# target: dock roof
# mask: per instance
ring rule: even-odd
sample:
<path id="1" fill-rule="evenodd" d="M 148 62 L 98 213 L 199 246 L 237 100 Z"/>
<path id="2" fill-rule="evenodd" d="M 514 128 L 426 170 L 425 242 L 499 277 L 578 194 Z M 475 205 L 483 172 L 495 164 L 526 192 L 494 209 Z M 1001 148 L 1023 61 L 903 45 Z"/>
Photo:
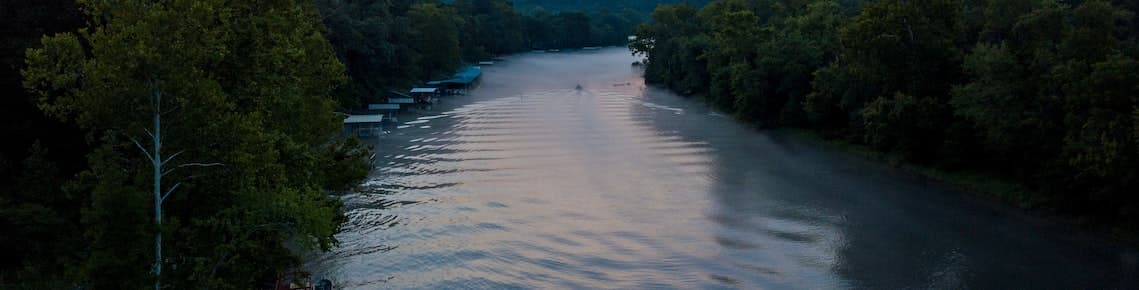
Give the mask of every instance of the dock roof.
<path id="1" fill-rule="evenodd" d="M 453 84 L 460 84 L 464 85 L 471 84 L 480 77 L 482 72 L 482 68 L 478 66 L 471 66 L 467 68 L 458 72 L 450 79 L 440 80 L 428 82 L 429 85 L 436 85 L 448 83 Z"/>
<path id="2" fill-rule="evenodd" d="M 381 123 L 384 115 L 380 114 L 376 114 L 374 115 L 350 115 L 344 119 L 344 124 L 352 124 L 373 123 Z"/>
<path id="3" fill-rule="evenodd" d="M 377 104 L 368 104 L 367 106 L 368 110 L 398 110 L 401 108 L 400 104 L 396 103 L 381 103 Z"/>

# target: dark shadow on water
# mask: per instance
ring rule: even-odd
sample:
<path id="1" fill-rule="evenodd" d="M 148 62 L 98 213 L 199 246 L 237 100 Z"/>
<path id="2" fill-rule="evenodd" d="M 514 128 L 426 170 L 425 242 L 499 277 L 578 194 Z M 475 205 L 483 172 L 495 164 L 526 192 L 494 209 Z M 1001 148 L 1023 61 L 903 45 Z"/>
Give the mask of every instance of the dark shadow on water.
<path id="1" fill-rule="evenodd" d="M 835 152 L 778 131 L 753 129 L 724 118 L 710 118 L 702 105 L 651 89 L 646 100 L 696 112 L 683 117 L 657 113 L 648 124 L 663 134 L 674 132 L 686 141 L 706 143 L 714 160 L 712 193 L 718 204 L 708 217 L 719 226 L 717 242 L 728 250 L 724 258 L 754 269 L 781 269 L 762 271 L 796 276 L 773 279 L 766 275 L 748 275 L 738 272 L 712 278 L 728 285 L 822 288 L 917 289 L 1131 289 L 1139 285 L 1135 251 L 1093 238 L 1073 238 L 1072 230 L 1059 226 L 1031 224 L 1017 217 L 1010 208 L 997 208 L 966 200 L 963 193 L 873 162 Z M 751 261 L 779 261 L 755 266 Z"/>

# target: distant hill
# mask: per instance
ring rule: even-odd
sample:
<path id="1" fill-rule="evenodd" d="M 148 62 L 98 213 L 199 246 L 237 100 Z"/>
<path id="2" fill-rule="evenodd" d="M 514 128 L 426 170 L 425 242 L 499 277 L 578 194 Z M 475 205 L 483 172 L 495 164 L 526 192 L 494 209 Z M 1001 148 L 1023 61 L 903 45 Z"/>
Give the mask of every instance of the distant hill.
<path id="1" fill-rule="evenodd" d="M 659 3 L 677 3 L 688 2 L 698 6 L 702 6 L 710 1 L 708 0 L 514 0 L 515 6 L 519 11 L 527 12 L 537 7 L 541 7 L 546 10 L 551 12 L 562 11 L 596 11 L 606 7 L 613 12 L 627 8 L 645 13 L 651 12 Z"/>

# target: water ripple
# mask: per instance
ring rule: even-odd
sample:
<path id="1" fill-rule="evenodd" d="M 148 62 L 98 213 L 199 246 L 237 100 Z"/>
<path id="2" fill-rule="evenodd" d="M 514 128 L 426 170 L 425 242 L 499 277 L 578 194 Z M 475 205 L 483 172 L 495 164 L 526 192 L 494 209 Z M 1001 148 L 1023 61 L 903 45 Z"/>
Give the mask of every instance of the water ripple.
<path id="1" fill-rule="evenodd" d="M 309 258 L 305 267 L 347 289 L 563 289 L 974 288 L 1022 289 L 1049 288 L 1136 288 L 1136 261 L 1114 248 L 1091 246 L 1002 217 L 984 213 L 923 181 L 914 179 L 772 133 L 740 125 L 696 102 L 645 85 L 626 50 L 615 49 L 591 52 L 517 56 L 487 68 L 483 86 L 464 96 L 446 97 L 431 110 L 401 113 L 392 131 L 376 141 L 378 166 L 356 192 L 342 195 L 346 221 L 337 237 L 341 245 L 332 251 Z"/>

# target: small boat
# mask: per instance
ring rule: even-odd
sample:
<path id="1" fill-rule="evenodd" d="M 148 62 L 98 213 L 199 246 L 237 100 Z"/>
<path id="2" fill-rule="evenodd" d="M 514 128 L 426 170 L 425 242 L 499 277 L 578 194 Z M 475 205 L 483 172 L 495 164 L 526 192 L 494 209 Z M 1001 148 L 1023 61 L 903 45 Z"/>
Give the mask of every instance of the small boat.
<path id="1" fill-rule="evenodd" d="M 575 89 L 576 90 L 580 91 L 581 90 L 583 89 L 581 85 L 579 84 L 578 84 Z"/>

